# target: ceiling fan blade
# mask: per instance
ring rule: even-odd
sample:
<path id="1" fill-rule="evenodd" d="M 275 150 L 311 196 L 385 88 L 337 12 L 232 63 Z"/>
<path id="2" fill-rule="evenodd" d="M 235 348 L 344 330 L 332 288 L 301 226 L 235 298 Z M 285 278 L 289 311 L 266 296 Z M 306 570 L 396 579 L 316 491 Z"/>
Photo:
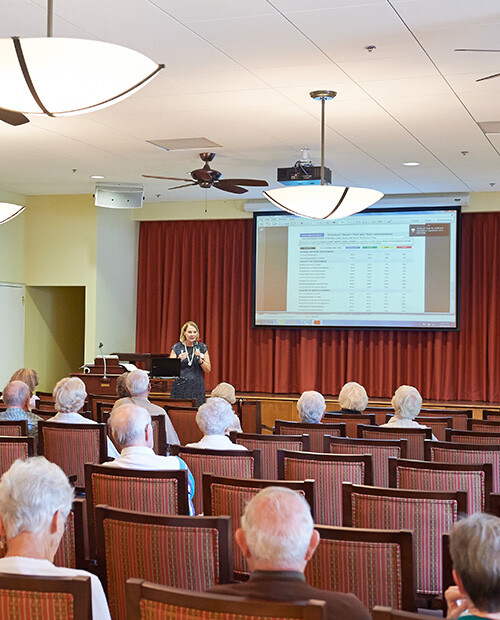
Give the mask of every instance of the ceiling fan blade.
<path id="1" fill-rule="evenodd" d="M 223 179 L 224 182 L 228 182 L 232 184 L 238 185 L 255 186 L 268 186 L 268 185 L 267 181 L 263 180 L 251 179 L 234 179 L 230 178 L 232 179 Z"/>
<path id="2" fill-rule="evenodd" d="M 22 113 L 0 108 L 0 120 L 6 123 L 14 126 L 18 126 L 29 122 L 29 119 Z"/>
<path id="3" fill-rule="evenodd" d="M 183 185 L 176 186 L 168 188 L 170 190 L 182 188 L 190 186 L 192 186 L 199 185 L 195 182 L 191 182 L 193 183 L 190 183 Z"/>
<path id="4" fill-rule="evenodd" d="M 483 49 L 463 48 L 459 48 L 454 50 L 454 51 L 463 52 L 500 52 L 500 49 Z"/>
<path id="5" fill-rule="evenodd" d="M 225 191 L 237 194 L 247 193 L 245 192 L 249 191 L 244 188 L 234 185 L 226 180 L 221 181 L 213 182 L 213 186 Z"/>
<path id="6" fill-rule="evenodd" d="M 494 74 L 477 79 L 476 82 L 478 82 L 491 79 L 496 77 L 500 76 L 500 73 L 495 73 L 497 74 Z"/>
<path id="7" fill-rule="evenodd" d="M 191 173 L 194 179 L 204 181 L 208 182 L 212 182 L 213 180 L 210 169 L 206 170 L 202 169 L 197 169 L 199 170 L 195 170 Z"/>
<path id="8" fill-rule="evenodd" d="M 187 181 L 191 181 L 191 179 L 180 178 L 174 177 L 159 176 L 153 175 L 148 175 L 144 174 L 141 176 L 148 178 L 161 179 L 170 180 Z"/>

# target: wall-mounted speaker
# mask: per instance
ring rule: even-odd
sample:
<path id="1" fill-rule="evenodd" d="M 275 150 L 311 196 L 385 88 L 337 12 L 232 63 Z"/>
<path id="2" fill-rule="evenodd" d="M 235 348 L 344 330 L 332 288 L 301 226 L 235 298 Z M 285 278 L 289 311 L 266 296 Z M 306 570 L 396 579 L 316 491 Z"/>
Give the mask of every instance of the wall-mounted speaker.
<path id="1" fill-rule="evenodd" d="M 143 207 L 144 193 L 144 189 L 142 185 L 123 183 L 98 183 L 95 187 L 95 205 L 102 207 L 122 209 L 139 208 Z"/>

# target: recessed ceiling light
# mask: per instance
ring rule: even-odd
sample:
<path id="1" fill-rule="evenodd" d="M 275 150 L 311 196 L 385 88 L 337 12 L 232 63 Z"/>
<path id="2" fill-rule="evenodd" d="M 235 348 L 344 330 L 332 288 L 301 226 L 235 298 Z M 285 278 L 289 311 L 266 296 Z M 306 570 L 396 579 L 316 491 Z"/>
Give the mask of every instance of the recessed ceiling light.
<path id="1" fill-rule="evenodd" d="M 418 162 L 413 162 L 409 161 L 411 162 L 403 162 L 403 165 L 408 166 L 418 166 L 421 164 Z"/>
<path id="2" fill-rule="evenodd" d="M 103 179 L 106 178 L 102 175 L 93 175 L 89 178 L 94 179 Z"/>

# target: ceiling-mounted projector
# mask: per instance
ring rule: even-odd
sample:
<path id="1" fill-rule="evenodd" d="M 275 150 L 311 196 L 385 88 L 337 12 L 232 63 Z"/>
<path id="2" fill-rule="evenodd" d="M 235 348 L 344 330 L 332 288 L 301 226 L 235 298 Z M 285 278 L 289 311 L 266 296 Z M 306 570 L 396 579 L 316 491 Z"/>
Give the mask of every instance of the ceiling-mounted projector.
<path id="1" fill-rule="evenodd" d="M 296 161 L 294 165 L 290 167 L 280 168 L 277 169 L 277 181 L 285 185 L 296 185 L 321 184 L 321 167 L 313 165 L 312 161 L 309 157 L 309 149 L 301 149 L 302 156 L 300 160 Z M 331 184 L 331 169 L 324 167 L 324 180 L 326 184 Z"/>
<path id="2" fill-rule="evenodd" d="M 95 187 L 95 205 L 102 207 L 122 209 L 140 208 L 143 206 L 144 194 L 144 189 L 142 185 L 129 183 L 97 183 Z"/>

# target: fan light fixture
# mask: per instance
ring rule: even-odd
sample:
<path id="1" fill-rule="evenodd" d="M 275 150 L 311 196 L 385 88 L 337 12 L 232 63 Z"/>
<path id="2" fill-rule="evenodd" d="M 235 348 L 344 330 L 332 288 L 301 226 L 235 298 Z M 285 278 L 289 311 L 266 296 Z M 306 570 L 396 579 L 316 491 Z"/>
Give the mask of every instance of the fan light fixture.
<path id="1" fill-rule="evenodd" d="M 364 210 L 382 198 L 384 194 L 378 190 L 363 188 L 326 185 L 324 177 L 325 112 L 325 101 L 333 99 L 337 93 L 329 90 L 319 90 L 309 93 L 312 98 L 321 102 L 321 185 L 301 185 L 275 189 L 263 192 L 267 199 L 280 208 L 295 215 L 316 219 L 339 219 Z"/>
<path id="2" fill-rule="evenodd" d="M 0 93 L 0 119 L 15 126 L 29 121 L 23 114 L 43 114 L 53 117 L 81 114 L 109 106 L 127 97 L 150 81 L 164 66 L 156 63 L 139 52 L 117 45 L 101 41 L 70 38 L 52 38 L 52 21 L 53 15 L 52 0 L 48 0 L 47 38 L 20 38 L 0 39 L 0 78 L 2 86 Z"/>
<path id="3" fill-rule="evenodd" d="M 23 206 L 17 205 L 9 203 L 0 202 L 0 225 L 14 218 L 22 212 L 26 208 Z"/>

